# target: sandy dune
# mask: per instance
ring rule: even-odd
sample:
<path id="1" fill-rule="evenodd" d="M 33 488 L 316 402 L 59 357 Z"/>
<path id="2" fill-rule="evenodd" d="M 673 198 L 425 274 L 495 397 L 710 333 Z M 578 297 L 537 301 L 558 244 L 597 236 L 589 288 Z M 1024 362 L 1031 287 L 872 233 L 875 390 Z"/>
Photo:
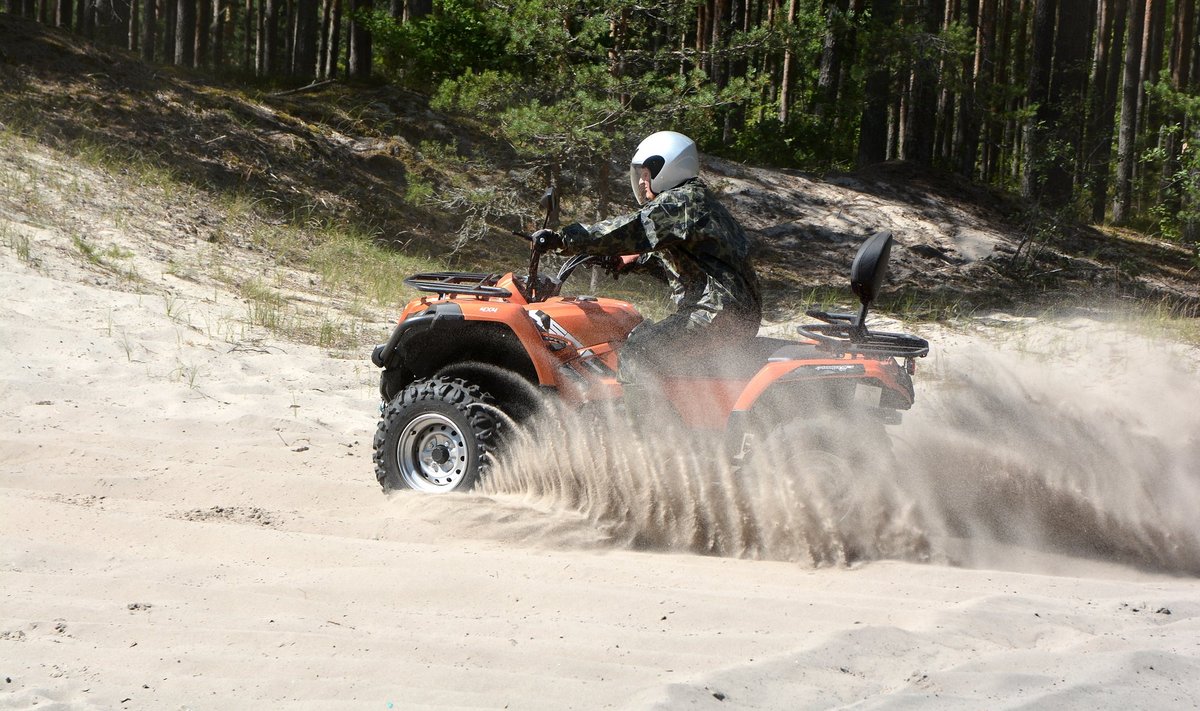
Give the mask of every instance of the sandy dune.
<path id="1" fill-rule="evenodd" d="M 1200 702 L 1200 594 L 1194 514 L 1197 498 L 1195 377 L 1145 389 L 1157 402 L 1124 409 L 1095 392 L 1077 400 L 1078 421 L 1043 411 L 1046 435 L 1009 474 L 974 483 L 995 461 L 961 443 L 971 424 L 961 374 L 979 372 L 970 334 L 947 335 L 918 384 L 928 405 L 901 446 L 936 477 L 916 478 L 903 507 L 933 544 L 920 560 L 895 560 L 813 561 L 789 547 L 758 549 L 756 559 L 694 555 L 682 537 L 659 536 L 659 550 L 632 550 L 656 521 L 596 505 L 567 507 L 551 487 L 442 498 L 382 495 L 373 481 L 369 449 L 377 412 L 374 372 L 369 363 L 278 340 L 244 324 L 247 305 L 212 281 L 182 279 L 165 265 L 206 247 L 181 238 L 155 257 L 148 238 L 101 223 L 82 227 L 99 244 L 124 245 L 146 283 L 135 289 L 73 255 L 69 234 L 17 212 L 10 201 L 0 215 L 0 231 L 29 237 L 28 252 L 0 251 L 0 708 L 143 709 L 305 708 L 316 709 L 500 708 L 523 709 L 662 708 L 1195 708 Z M 1044 404 L 1065 377 L 1048 372 L 969 402 L 1005 421 L 1023 419 L 1012 403 Z M 1074 451 L 1095 436 L 1093 451 L 1125 468 L 1125 478 L 1104 475 L 1102 463 L 1088 461 L 1094 480 L 1055 480 L 1034 466 Z M 1162 455 L 1142 471 L 1143 449 L 1113 449 L 1105 421 Z M 1007 331 L 1042 363 L 1066 363 L 1020 330 Z M 1138 370 L 1110 353 L 1099 360 L 1106 373 Z M 957 505 L 921 487 L 945 489 L 958 481 Z M 950 413 L 969 425 L 959 432 L 937 419 Z M 1067 328 L 1056 331 L 1063 350 L 1075 343 Z M 1022 448 L 1000 438 L 985 438 L 1012 453 Z M 1027 538 L 1002 524 L 1016 517 Z M 1153 440 L 1167 426 L 1181 434 Z"/>

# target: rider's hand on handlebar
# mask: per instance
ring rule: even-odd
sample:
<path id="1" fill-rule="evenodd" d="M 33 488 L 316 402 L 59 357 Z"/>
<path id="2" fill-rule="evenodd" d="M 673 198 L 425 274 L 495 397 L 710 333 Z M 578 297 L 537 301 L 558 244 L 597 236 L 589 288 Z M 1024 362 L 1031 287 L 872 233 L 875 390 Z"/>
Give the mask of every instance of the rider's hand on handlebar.
<path id="1" fill-rule="evenodd" d="M 619 272 L 623 269 L 624 265 L 621 256 L 611 256 L 599 257 L 601 268 L 612 276 L 614 280 L 618 278 Z"/>
<path id="2" fill-rule="evenodd" d="M 541 229 L 531 234 L 531 240 L 537 252 L 542 253 L 561 248 L 564 244 L 562 236 L 551 230 L 547 229 Z"/>
<path id="3" fill-rule="evenodd" d="M 637 261 L 640 255 L 635 254 L 633 255 L 612 255 L 597 258 L 601 267 L 606 271 L 611 274 L 614 279 L 618 278 L 620 273 L 624 272 L 633 264 Z"/>
<path id="4" fill-rule="evenodd" d="M 615 278 L 618 274 L 627 270 L 637 261 L 640 255 L 635 254 L 633 255 L 616 255 L 608 256 L 603 258 L 604 262 L 603 267 L 612 274 Z"/>

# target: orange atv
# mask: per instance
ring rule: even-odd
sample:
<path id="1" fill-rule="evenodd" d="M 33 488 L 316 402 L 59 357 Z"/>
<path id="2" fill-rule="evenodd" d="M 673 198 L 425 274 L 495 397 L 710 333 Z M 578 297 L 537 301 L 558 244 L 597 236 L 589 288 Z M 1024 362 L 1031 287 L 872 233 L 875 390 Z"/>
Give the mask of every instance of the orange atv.
<path id="1" fill-rule="evenodd" d="M 377 479 L 385 490 L 405 488 L 434 493 L 472 489 L 502 452 L 504 430 L 536 413 L 545 397 L 554 397 L 569 407 L 617 402 L 623 387 L 616 377 L 622 344 L 642 318 L 632 304 L 611 298 L 561 295 L 562 284 L 582 265 L 609 267 L 611 260 L 584 255 L 569 258 L 554 278 L 538 275 L 541 254 L 533 247 L 528 276 L 445 272 L 416 274 L 405 282 L 428 295 L 407 303 L 388 342 L 375 348 L 371 359 L 381 371 L 382 416 L 373 443 Z M 798 341 L 761 337 L 708 363 L 690 363 L 688 371 L 662 375 L 661 391 L 671 410 L 686 427 L 723 439 L 730 455 L 738 457 L 752 449 L 755 437 L 768 437 L 781 427 L 790 440 L 809 438 L 811 447 L 835 451 L 842 446 L 863 446 L 865 429 L 885 437 L 883 424 L 895 424 L 915 400 L 912 379 L 916 358 L 928 355 L 928 342 L 912 335 L 869 331 L 864 321 L 883 281 L 893 237 L 881 231 L 860 247 L 851 270 L 851 287 L 862 303 L 859 315 L 807 312 L 822 323 L 801 326 Z M 557 210 L 552 190 L 542 198 L 548 224 Z"/>

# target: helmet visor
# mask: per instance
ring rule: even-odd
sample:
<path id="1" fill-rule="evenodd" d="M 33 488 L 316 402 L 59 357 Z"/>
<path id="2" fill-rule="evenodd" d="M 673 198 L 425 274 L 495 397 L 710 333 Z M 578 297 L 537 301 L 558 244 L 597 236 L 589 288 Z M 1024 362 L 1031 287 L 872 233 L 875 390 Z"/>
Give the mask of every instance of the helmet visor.
<path id="1" fill-rule="evenodd" d="M 642 205 L 646 203 L 645 191 L 640 185 L 643 168 L 642 164 L 636 163 L 631 165 L 630 170 L 630 182 L 632 191 L 638 204 Z"/>

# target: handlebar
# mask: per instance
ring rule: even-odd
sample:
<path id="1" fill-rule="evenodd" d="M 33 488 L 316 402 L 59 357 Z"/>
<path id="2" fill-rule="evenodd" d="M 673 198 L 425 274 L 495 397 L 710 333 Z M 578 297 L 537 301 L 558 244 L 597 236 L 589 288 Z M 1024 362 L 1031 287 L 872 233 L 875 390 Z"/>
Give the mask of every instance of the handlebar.
<path id="1" fill-rule="evenodd" d="M 576 255 L 569 258 L 553 279 L 539 276 L 540 259 L 543 253 L 539 252 L 530 232 L 514 231 L 513 234 L 530 242 L 530 260 L 527 280 L 522 287 L 518 281 L 518 287 L 528 303 L 535 303 L 557 295 L 566 279 L 579 267 L 590 263 L 602 265 L 616 278 L 619 271 L 637 259 L 637 255 L 620 258 L 620 266 L 615 266 L 609 258 L 590 255 Z M 545 213 L 541 229 L 547 229 L 549 225 L 557 222 L 559 207 L 558 195 L 554 188 L 548 188 L 539 201 Z"/>

